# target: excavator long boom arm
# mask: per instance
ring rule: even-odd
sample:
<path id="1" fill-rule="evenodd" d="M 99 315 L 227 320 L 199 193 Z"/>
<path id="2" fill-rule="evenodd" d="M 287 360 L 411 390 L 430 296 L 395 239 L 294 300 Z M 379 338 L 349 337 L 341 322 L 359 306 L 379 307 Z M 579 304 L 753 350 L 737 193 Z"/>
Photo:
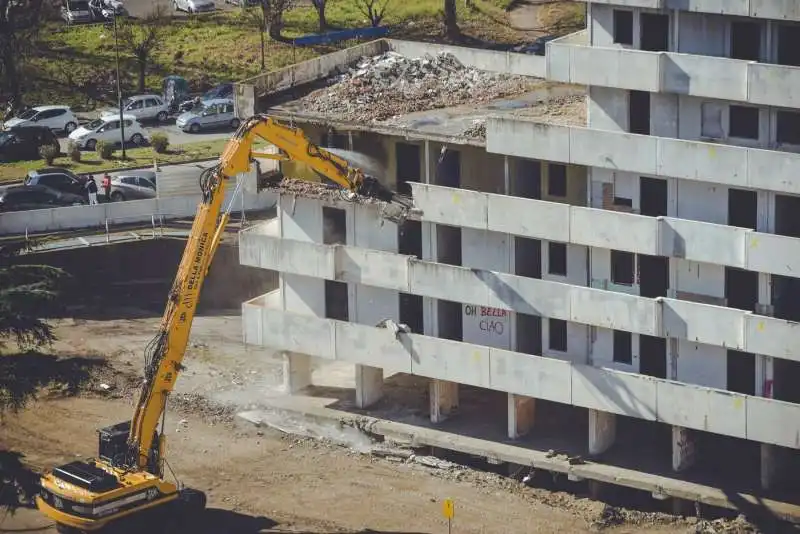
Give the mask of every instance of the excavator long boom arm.
<path id="1" fill-rule="evenodd" d="M 275 159 L 276 155 L 254 153 L 252 147 L 259 138 L 276 146 L 281 153 L 277 158 L 303 162 L 318 173 L 353 193 L 408 207 L 409 201 L 397 196 L 372 177 L 365 176 L 361 170 L 350 166 L 344 159 L 314 145 L 301 130 L 283 125 L 267 116 L 259 115 L 244 121 L 225 148 L 217 165 L 205 171 L 201 178 L 202 198 L 167 303 L 158 333 L 146 350 L 145 379 L 136 404 L 128 440 L 129 457 L 126 462 L 130 467 L 145 469 L 152 465 L 152 449 L 159 422 L 165 413 L 166 401 L 182 368 L 182 362 L 188 342 L 192 323 L 199 300 L 201 288 L 229 218 L 229 211 L 221 211 L 229 179 L 249 170 L 254 157 L 266 157 Z"/>

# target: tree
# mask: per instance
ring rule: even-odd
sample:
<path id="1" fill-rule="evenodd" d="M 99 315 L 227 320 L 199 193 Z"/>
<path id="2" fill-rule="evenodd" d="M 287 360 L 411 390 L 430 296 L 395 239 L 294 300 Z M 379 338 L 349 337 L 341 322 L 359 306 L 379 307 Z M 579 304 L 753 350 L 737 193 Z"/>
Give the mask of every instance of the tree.
<path id="1" fill-rule="evenodd" d="M 7 100 L 13 99 L 18 105 L 22 95 L 22 65 L 33 49 L 39 30 L 46 17 L 53 13 L 54 8 L 51 0 L 0 0 L 0 99 Z"/>
<path id="2" fill-rule="evenodd" d="M 164 6 L 158 5 L 138 23 L 129 22 L 119 27 L 118 34 L 120 45 L 126 49 L 136 60 L 138 75 L 138 92 L 145 92 L 145 80 L 148 68 L 154 54 L 163 43 L 163 38 L 169 21 Z"/>
<path id="3" fill-rule="evenodd" d="M 326 18 L 325 12 L 328 0 L 311 0 L 314 7 L 317 12 L 319 24 L 319 32 L 321 33 L 327 31 L 329 28 Z"/>
<path id="4" fill-rule="evenodd" d="M 259 29 L 261 40 L 261 71 L 266 70 L 265 57 L 266 35 L 275 40 L 282 40 L 281 33 L 283 25 L 283 14 L 292 7 L 292 0 L 260 0 L 259 9 L 242 8 L 247 19 Z"/>
<path id="5" fill-rule="evenodd" d="M 63 270 L 45 265 L 9 265 L 10 258 L 20 253 L 27 245 L 21 244 L 3 245 L 0 249 L 0 263 L 6 266 L 0 268 L 0 347 L 4 347 L 8 341 L 13 340 L 22 350 L 36 348 L 51 344 L 55 337 L 50 325 L 42 318 L 43 312 L 52 306 L 57 297 L 60 284 L 66 275 Z"/>
<path id="6" fill-rule="evenodd" d="M 391 0 L 357 0 L 356 4 L 359 10 L 370 22 L 373 27 L 377 27 L 381 24 Z"/>
<path id="7" fill-rule="evenodd" d="M 445 32 L 447 37 L 453 40 L 460 38 L 460 30 L 458 26 L 457 19 L 456 0 L 444 0 L 444 18 Z"/>

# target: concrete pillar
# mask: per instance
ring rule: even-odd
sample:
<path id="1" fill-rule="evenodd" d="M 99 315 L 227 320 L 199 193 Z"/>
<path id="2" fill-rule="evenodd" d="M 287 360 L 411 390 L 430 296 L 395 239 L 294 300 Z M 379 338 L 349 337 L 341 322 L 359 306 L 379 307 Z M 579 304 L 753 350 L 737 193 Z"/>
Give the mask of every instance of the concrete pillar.
<path id="1" fill-rule="evenodd" d="M 589 455 L 594 456 L 599 455 L 607 451 L 614 443 L 616 436 L 616 415 L 611 413 L 589 409 Z"/>
<path id="2" fill-rule="evenodd" d="M 682 427 L 672 426 L 672 467 L 674 472 L 682 472 L 688 470 L 694 465 L 696 458 L 696 448 L 695 437 L 691 430 Z"/>
<path id="3" fill-rule="evenodd" d="M 430 383 L 430 415 L 432 423 L 440 423 L 447 419 L 448 417 L 458 406 L 459 401 L 458 396 L 458 383 L 432 379 Z"/>
<path id="4" fill-rule="evenodd" d="M 535 398 L 528 397 L 509 393 L 507 396 L 508 400 L 508 434 L 510 439 L 517 439 L 527 434 L 533 428 L 535 419 Z"/>
<path id="5" fill-rule="evenodd" d="M 309 355 L 290 352 L 283 352 L 282 356 L 283 374 L 283 390 L 289 394 L 293 394 L 311 385 L 311 358 Z"/>
<path id="6" fill-rule="evenodd" d="M 355 371 L 356 406 L 361 409 L 366 408 L 378 401 L 383 396 L 383 369 L 369 366 L 356 364 Z"/>

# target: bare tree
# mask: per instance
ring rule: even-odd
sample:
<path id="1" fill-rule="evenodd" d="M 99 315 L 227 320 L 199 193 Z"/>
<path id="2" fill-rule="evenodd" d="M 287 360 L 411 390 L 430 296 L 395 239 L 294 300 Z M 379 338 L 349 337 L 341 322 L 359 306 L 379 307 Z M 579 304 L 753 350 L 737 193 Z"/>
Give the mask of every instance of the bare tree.
<path id="1" fill-rule="evenodd" d="M 138 92 L 145 92 L 145 81 L 148 68 L 152 60 L 153 55 L 163 43 L 169 17 L 165 8 L 159 5 L 138 22 L 129 22 L 119 27 L 119 42 L 136 60 L 138 72 Z"/>
<path id="2" fill-rule="evenodd" d="M 455 40 L 460 37 L 460 30 L 457 21 L 457 17 L 456 0 L 444 0 L 444 20 L 445 32 L 448 38 Z"/>
<path id="3" fill-rule="evenodd" d="M 379 27 L 385 15 L 391 1 L 392 0 L 356 0 L 356 5 L 362 14 L 367 17 L 373 27 Z"/>
<path id="4" fill-rule="evenodd" d="M 55 12 L 52 0 L 0 0 L 0 99 L 14 100 L 15 104 L 19 104 L 22 96 L 22 66 L 33 50 L 39 30 L 47 17 Z"/>
<path id="5" fill-rule="evenodd" d="M 327 0 L 311 0 L 312 3 L 318 15 L 319 27 L 319 32 L 321 33 L 327 31 L 329 27 L 326 17 L 325 11 L 327 6 Z"/>
<path id="6" fill-rule="evenodd" d="M 265 70 L 266 66 L 265 61 L 266 54 L 265 50 L 267 34 L 272 40 L 282 40 L 281 33 L 283 25 L 283 14 L 293 6 L 292 0 L 260 0 L 258 9 L 248 8 L 243 8 L 247 18 L 259 29 L 261 40 L 261 71 Z"/>

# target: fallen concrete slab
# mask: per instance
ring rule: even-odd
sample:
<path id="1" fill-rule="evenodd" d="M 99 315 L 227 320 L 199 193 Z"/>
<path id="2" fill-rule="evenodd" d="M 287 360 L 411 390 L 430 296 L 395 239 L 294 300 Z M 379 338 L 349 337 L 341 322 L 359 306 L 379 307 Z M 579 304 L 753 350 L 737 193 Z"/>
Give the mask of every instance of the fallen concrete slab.
<path id="1" fill-rule="evenodd" d="M 280 419 L 296 421 L 300 418 L 318 427 L 354 428 L 369 436 L 380 436 L 387 440 L 415 448 L 430 446 L 482 457 L 493 463 L 506 462 L 564 474 L 573 480 L 592 480 L 649 492 L 657 499 L 670 497 L 738 511 L 748 516 L 758 513 L 767 514 L 785 521 L 800 524 L 800 505 L 768 499 L 758 495 L 731 492 L 721 488 L 589 461 L 575 463 L 565 456 L 553 455 L 552 451 L 536 450 L 445 432 L 440 430 L 354 414 L 328 407 L 335 399 L 294 395 L 266 399 L 266 409 L 237 414 L 242 419 L 257 424 L 261 421 Z"/>

